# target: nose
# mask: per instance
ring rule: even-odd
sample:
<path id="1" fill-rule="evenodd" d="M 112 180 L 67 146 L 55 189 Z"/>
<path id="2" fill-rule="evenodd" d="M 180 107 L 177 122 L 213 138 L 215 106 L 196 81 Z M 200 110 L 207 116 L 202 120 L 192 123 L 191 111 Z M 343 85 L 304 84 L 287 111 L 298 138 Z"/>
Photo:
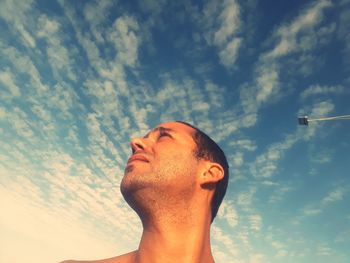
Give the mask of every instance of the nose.
<path id="1" fill-rule="evenodd" d="M 145 149 L 145 144 L 141 138 L 135 138 L 131 140 L 130 144 L 132 149 L 132 150 L 133 155 L 136 151 L 141 150 L 141 151 Z"/>

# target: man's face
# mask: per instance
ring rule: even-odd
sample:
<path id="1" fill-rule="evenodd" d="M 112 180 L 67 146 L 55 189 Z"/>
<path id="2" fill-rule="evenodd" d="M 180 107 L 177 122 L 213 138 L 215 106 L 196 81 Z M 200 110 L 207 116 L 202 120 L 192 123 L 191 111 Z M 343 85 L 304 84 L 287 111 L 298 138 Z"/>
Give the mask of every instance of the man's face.
<path id="1" fill-rule="evenodd" d="M 181 123 L 173 122 L 160 124 L 142 138 L 132 139 L 131 144 L 133 154 L 129 159 L 125 169 L 124 177 L 121 184 L 121 190 L 124 196 L 127 197 L 135 193 L 145 194 L 154 192 L 159 198 L 159 194 L 168 194 L 174 195 L 184 193 L 188 193 L 195 185 L 198 161 L 194 155 L 194 151 L 197 147 L 191 135 L 196 131 L 188 126 Z"/>

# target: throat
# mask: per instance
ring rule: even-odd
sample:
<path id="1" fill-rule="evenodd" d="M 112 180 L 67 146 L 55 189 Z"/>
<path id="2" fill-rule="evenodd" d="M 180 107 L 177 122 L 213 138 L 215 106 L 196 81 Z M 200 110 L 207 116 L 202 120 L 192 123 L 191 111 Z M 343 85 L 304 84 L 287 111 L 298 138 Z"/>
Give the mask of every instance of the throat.
<path id="1" fill-rule="evenodd" d="M 139 248 L 137 252 L 138 263 L 149 262 L 157 263 L 160 262 L 180 262 L 193 263 L 197 262 L 206 263 L 210 263 L 214 262 L 210 246 L 210 225 L 206 226 L 199 221 L 197 225 L 187 224 L 167 224 L 145 227 L 142 236 Z"/>

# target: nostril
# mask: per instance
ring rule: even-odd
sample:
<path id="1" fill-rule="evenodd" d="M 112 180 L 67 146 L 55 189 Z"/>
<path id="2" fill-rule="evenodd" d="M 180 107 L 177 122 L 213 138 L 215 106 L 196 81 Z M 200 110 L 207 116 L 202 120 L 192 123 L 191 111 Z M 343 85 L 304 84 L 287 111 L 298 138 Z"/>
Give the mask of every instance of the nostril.
<path id="1" fill-rule="evenodd" d="M 144 146 L 140 143 L 136 143 L 137 147 L 138 148 L 143 150 L 144 148 Z"/>
<path id="2" fill-rule="evenodd" d="M 132 153 L 134 154 L 137 150 L 144 150 L 144 146 L 142 142 L 138 139 L 133 139 L 131 142 Z"/>

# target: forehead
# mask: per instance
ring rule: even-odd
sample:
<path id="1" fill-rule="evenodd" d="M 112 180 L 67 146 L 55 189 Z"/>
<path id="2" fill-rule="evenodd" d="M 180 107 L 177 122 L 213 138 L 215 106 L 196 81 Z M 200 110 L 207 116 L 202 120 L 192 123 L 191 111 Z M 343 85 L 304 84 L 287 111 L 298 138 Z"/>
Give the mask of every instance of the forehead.
<path id="1" fill-rule="evenodd" d="M 156 126 L 153 130 L 158 130 L 162 128 L 169 129 L 169 131 L 171 131 L 181 136 L 193 139 L 193 134 L 195 133 L 195 129 L 189 126 L 179 122 L 165 122 L 167 123 L 162 123 Z"/>

